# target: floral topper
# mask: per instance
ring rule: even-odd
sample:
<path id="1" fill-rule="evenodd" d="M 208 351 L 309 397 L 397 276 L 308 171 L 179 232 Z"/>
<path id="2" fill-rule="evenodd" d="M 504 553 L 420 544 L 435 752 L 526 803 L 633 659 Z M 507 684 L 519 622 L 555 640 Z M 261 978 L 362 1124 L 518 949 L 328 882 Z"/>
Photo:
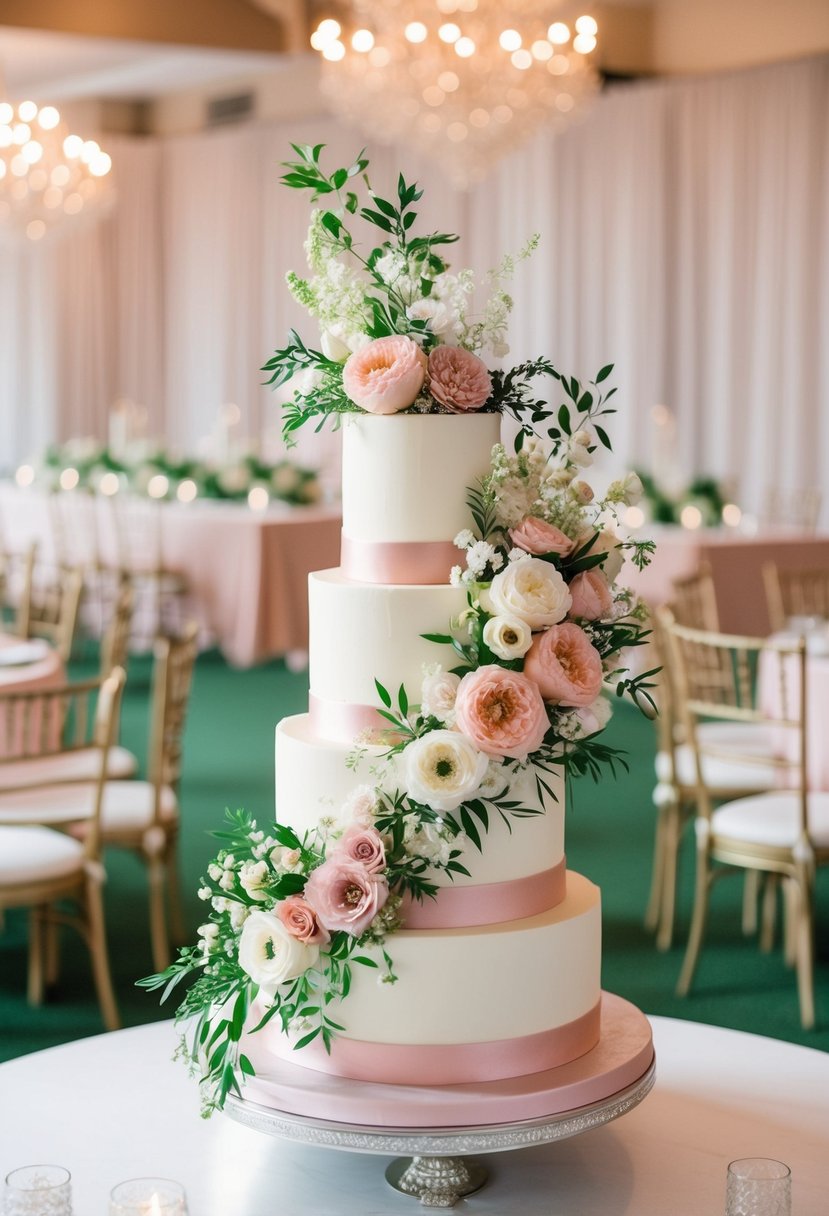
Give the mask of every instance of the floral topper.
<path id="1" fill-rule="evenodd" d="M 367 173 L 369 162 L 362 153 L 348 166 L 327 174 L 319 163 L 324 146 L 291 145 L 299 159 L 285 163 L 284 185 L 311 192 L 312 201 L 322 204 L 313 211 L 305 247 L 311 277 L 287 274 L 288 288 L 321 327 L 321 351 L 308 347 L 295 331 L 263 366 L 274 389 L 303 374 L 303 382 L 284 409 L 283 434 L 290 444 L 296 430 L 315 417 L 320 427 L 330 416 L 336 423 L 347 413 L 391 414 L 396 412 L 459 413 L 482 410 L 509 414 L 520 423 L 516 446 L 533 433 L 543 433 L 556 444 L 571 435 L 570 411 L 589 415 L 598 442 L 611 446 L 597 419 L 614 412 L 606 403 L 616 390 L 600 388 L 613 368 L 604 366 L 587 389 L 573 378 L 562 375 L 545 357 L 506 370 L 488 368 L 481 355 L 499 359 L 508 354 L 507 326 L 513 302 L 505 288 L 518 263 L 534 252 L 540 238 L 533 236 L 517 256 L 507 256 L 488 276 L 489 294 L 480 314 L 473 313 L 474 274 L 469 268 L 453 274 L 443 252 L 459 237 L 444 232 L 415 235 L 416 205 L 423 193 L 399 174 L 395 199 L 384 198 L 373 190 Z M 557 407 L 537 397 L 533 381 L 547 375 L 561 388 L 564 399 Z M 367 249 L 357 240 L 359 222 L 372 242 Z M 362 204 L 358 190 L 368 195 Z"/>

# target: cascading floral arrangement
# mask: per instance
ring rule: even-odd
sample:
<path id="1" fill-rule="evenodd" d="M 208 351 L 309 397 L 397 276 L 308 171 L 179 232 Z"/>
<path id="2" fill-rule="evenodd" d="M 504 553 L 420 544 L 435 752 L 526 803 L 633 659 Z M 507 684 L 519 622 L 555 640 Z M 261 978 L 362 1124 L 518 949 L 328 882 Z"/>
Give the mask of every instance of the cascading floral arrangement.
<path id="1" fill-rule="evenodd" d="M 598 444 L 611 447 L 602 423 L 614 390 L 602 391 L 612 367 L 604 366 L 588 389 L 541 358 L 508 371 L 488 370 L 477 350 L 503 355 L 510 300 L 502 285 L 516 261 L 508 258 L 492 276 L 494 289 L 479 320 L 471 315 L 472 272 L 454 275 L 436 250 L 458 239 L 452 235 L 411 236 L 420 191 L 399 176 L 396 203 L 372 193 L 361 209 L 354 182 L 367 183 L 364 157 L 328 176 L 321 171 L 321 147 L 294 147 L 300 160 L 287 164 L 286 184 L 338 202 L 336 208 L 314 211 L 306 247 L 313 277 L 289 276 L 289 287 L 323 327 L 322 351 L 311 350 L 296 334 L 267 364 L 274 386 L 311 372 L 284 410 L 286 437 L 314 418 L 317 426 L 350 413 L 508 411 L 518 422 L 514 454 L 495 446 L 490 471 L 469 493 L 470 527 L 454 539 L 463 559 L 446 576 L 468 592 L 465 612 L 426 639 L 451 652 L 453 666 L 431 665 L 417 694 L 402 687 L 393 694 L 377 681 L 378 713 L 388 729 L 357 740 L 347 762 L 357 774 L 369 752 L 372 784 L 356 784 L 345 803 L 303 836 L 277 822 L 264 831 L 244 811 L 228 812 L 229 824 L 199 893 L 212 909 L 196 944 L 161 974 L 140 982 L 167 995 L 186 977 L 197 976 L 176 1014 L 187 1025 L 181 1051 L 202 1078 L 206 1112 L 221 1106 L 253 1069 L 241 1039 L 276 1016 L 299 1050 L 319 1037 L 327 1049 L 342 1026 L 331 1015 L 332 1002 L 346 1001 L 355 965 L 377 969 L 383 982 L 396 982 L 385 939 L 405 923 L 407 904 L 436 896 L 440 885 L 463 873 L 468 849 L 483 850 L 492 815 L 511 823 L 543 812 L 544 800 L 556 797 L 549 775 L 557 769 L 598 778 L 603 766 L 625 761 L 599 738 L 611 712 L 603 688 L 649 709 L 652 671 L 630 676 L 620 656 L 647 637 L 646 617 L 630 591 L 616 584 L 626 549 L 640 568 L 650 560 L 651 541 L 621 541 L 611 527 L 620 506 L 634 503 L 642 489 L 635 474 L 613 482 L 600 500 L 582 476 Z M 346 223 L 358 214 L 387 237 L 364 257 Z M 545 375 L 564 399 L 554 404 L 537 399 L 531 384 Z M 518 769 L 531 770 L 538 800 L 514 794 Z"/>

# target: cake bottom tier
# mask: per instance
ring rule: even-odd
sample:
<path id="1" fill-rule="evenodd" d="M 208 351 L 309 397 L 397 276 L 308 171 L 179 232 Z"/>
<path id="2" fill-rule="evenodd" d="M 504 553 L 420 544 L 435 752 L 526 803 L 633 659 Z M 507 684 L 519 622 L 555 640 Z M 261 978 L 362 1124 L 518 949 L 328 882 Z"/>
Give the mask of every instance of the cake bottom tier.
<path id="1" fill-rule="evenodd" d="M 549 1070 L 582 1056 L 596 1046 L 599 1037 L 601 933 L 600 890 L 578 873 L 568 872 L 566 898 L 552 910 L 524 920 L 456 929 L 398 931 L 385 943 L 398 978 L 396 984 L 378 983 L 379 971 L 354 964 L 351 992 L 341 1004 L 332 1003 L 327 1014 L 346 1029 L 332 1042 L 330 1055 L 317 1039 L 297 1052 L 274 1018 L 257 1036 L 262 1050 L 307 1067 L 347 1078 L 393 1084 L 444 1085 L 495 1080 Z"/>

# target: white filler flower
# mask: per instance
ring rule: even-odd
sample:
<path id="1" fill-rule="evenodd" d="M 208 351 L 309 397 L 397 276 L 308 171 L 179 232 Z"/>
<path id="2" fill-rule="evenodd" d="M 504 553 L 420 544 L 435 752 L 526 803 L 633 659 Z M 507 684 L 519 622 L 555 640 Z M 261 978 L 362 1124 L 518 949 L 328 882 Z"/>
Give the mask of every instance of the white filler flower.
<path id="1" fill-rule="evenodd" d="M 415 801 L 422 803 L 437 811 L 446 812 L 453 810 L 477 792 L 488 771 L 489 758 L 475 748 L 469 739 L 455 731 L 437 730 L 420 737 L 406 748 L 402 758 L 405 784 L 409 794 Z"/>

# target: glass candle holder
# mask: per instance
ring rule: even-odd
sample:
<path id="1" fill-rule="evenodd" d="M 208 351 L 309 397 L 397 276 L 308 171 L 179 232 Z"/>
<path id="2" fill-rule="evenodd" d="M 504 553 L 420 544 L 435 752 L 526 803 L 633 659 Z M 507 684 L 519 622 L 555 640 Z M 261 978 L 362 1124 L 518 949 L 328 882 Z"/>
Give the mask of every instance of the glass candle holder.
<path id="1" fill-rule="evenodd" d="M 168 1179 L 156 1178 L 138 1178 L 119 1183 L 111 1192 L 109 1206 L 109 1216 L 187 1216 L 186 1198 L 184 1188 L 177 1182 Z"/>
<path id="2" fill-rule="evenodd" d="M 785 1163 L 773 1159 L 761 1158 L 747 1158 L 731 1162 L 727 1169 L 726 1216 L 791 1216 L 791 1170 Z"/>
<path id="3" fill-rule="evenodd" d="M 4 1183 L 2 1210 L 5 1216 L 72 1216 L 71 1176 L 68 1170 L 59 1166 L 43 1164 L 23 1167 L 8 1173 Z"/>

